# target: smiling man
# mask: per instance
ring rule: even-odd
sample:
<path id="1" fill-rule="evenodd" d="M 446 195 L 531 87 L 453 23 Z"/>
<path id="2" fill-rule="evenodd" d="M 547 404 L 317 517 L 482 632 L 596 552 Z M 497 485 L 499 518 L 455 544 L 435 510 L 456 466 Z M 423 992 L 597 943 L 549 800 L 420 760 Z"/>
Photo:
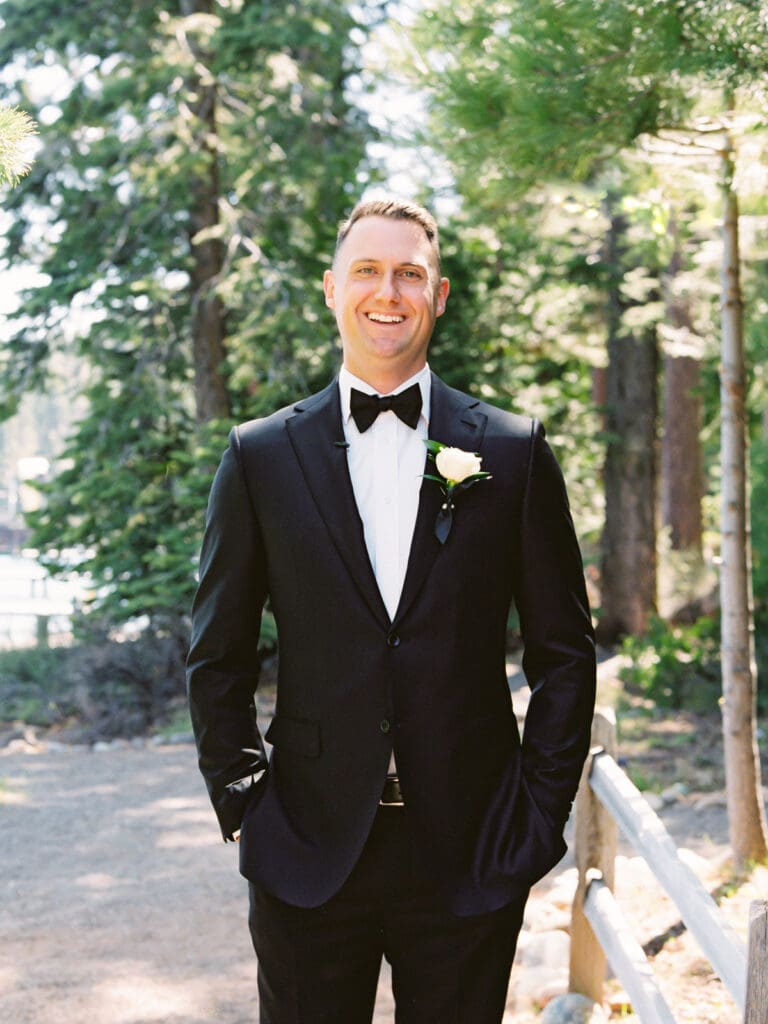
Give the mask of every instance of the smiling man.
<path id="1" fill-rule="evenodd" d="M 261 1024 L 370 1024 L 382 956 L 391 962 L 397 1024 L 499 1024 L 528 889 L 564 854 L 563 831 L 587 751 L 594 698 L 595 652 L 581 564 L 561 475 L 538 422 L 501 411 L 446 386 L 425 362 L 435 321 L 446 309 L 449 281 L 441 275 L 437 224 L 427 210 L 406 201 L 384 200 L 361 203 L 341 226 L 332 267 L 323 278 L 326 303 L 335 313 L 344 359 L 338 378 L 316 396 L 235 429 L 211 489 L 187 678 L 201 767 L 225 838 L 240 838 L 240 869 L 250 883 L 250 928 L 258 960 Z M 279 631 L 279 663 L 276 715 L 266 735 L 274 750 L 268 763 L 253 714 L 260 612 L 268 596 Z M 525 642 L 524 669 L 532 692 L 522 741 L 512 710 L 506 674 L 506 624 L 514 600 Z"/>
<path id="2" fill-rule="evenodd" d="M 325 272 L 324 289 L 328 306 L 335 311 L 344 354 L 344 367 L 384 395 L 395 391 L 409 378 L 423 368 L 436 317 L 444 313 L 449 290 L 448 279 L 440 276 L 439 257 L 435 234 L 430 238 L 419 221 L 376 215 L 360 216 L 358 210 L 342 231 L 332 269 Z"/>

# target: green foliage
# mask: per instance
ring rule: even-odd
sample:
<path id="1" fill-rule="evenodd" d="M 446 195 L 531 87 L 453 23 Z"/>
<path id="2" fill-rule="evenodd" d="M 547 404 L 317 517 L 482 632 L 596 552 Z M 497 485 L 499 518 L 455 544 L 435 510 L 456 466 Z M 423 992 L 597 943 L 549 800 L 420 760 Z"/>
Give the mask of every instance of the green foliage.
<path id="1" fill-rule="evenodd" d="M 753 584 L 756 608 L 761 615 L 768 615 L 768 436 L 762 435 L 753 442 L 751 448 L 751 518 L 753 561 Z"/>
<path id="2" fill-rule="evenodd" d="M 715 711 L 720 691 L 719 626 L 715 619 L 701 618 L 692 626 L 672 626 L 655 615 L 651 620 L 648 631 L 643 637 L 626 637 L 621 650 L 632 662 L 620 672 L 623 681 L 638 690 L 659 707 L 704 712 Z"/>
<path id="3" fill-rule="evenodd" d="M 89 410 L 68 442 L 57 477 L 41 488 L 46 498 L 42 510 L 27 517 L 33 529 L 31 542 L 41 553 L 40 560 L 55 575 L 76 569 L 94 582 L 89 608 L 115 623 L 144 618 L 151 629 L 178 633 L 190 605 L 194 587 L 193 556 L 201 533 L 206 496 L 215 459 L 203 440 L 191 451 L 189 442 L 195 435 L 194 425 L 180 404 L 172 381 L 134 355 L 121 354 L 122 376 L 96 382 L 88 391 Z"/>
<path id="4" fill-rule="evenodd" d="M 177 638 L 145 635 L 137 640 L 114 641 L 92 628 L 85 641 L 72 647 L 41 650 L 35 648 L 0 652 L 0 721 L 18 720 L 43 727 L 68 727 L 76 730 L 80 738 L 86 740 L 143 734 L 164 717 L 168 703 L 184 693 L 184 651 Z"/>
<path id="5" fill-rule="evenodd" d="M 119 8 L 87 2 L 63 7 L 48 0 L 6 0 L 1 9 L 0 62 L 17 73 L 15 93 L 39 118 L 43 145 L 33 171 L 5 204 L 13 217 L 4 254 L 10 264 L 36 263 L 43 274 L 27 292 L 0 360 L 0 412 L 11 414 L 24 390 L 43 388 L 60 352 L 86 365 L 88 411 L 69 438 L 56 477 L 44 488 L 47 506 L 32 519 L 34 543 L 53 572 L 66 572 L 75 564 L 93 579 L 92 611 L 111 625 L 139 622 L 159 636 L 179 636 L 190 604 L 206 497 L 231 420 L 263 414 L 325 383 L 336 359 L 333 318 L 327 316 L 319 283 L 338 223 L 365 183 L 364 148 L 373 132 L 348 98 L 348 83 L 357 70 L 357 44 L 382 7 L 376 0 L 352 8 L 327 0 L 269 6 L 255 0 L 178 5 L 156 0 L 132 0 Z M 224 379 L 228 422 L 200 424 L 197 378 Z M 32 103 L 31 69 L 43 62 L 59 73 L 57 94 Z M 209 364 L 216 331 L 198 315 L 205 304 L 223 316 L 223 358 Z"/>
<path id="6" fill-rule="evenodd" d="M 724 108 L 747 107 L 747 141 L 754 145 L 754 125 L 766 125 L 764 76 L 768 61 L 766 4 L 725 0 L 638 0 L 622 5 L 609 0 L 434 0 L 422 7 L 407 32 L 410 49 L 401 70 L 427 94 L 431 121 L 421 137 L 446 155 L 462 196 L 464 219 L 475 225 L 484 220 L 501 239 L 497 224 L 511 214 L 529 237 L 518 246 L 497 245 L 499 274 L 516 285 L 491 286 L 477 309 L 479 324 L 496 296 L 506 301 L 506 317 L 497 309 L 489 315 L 501 344 L 474 331 L 469 344 L 484 354 L 482 386 L 493 397 L 508 390 L 520 409 L 535 409 L 547 424 L 554 423 L 554 441 L 572 487 L 576 514 L 593 538 L 601 526 L 600 455 L 589 392 L 588 367 L 601 361 L 583 350 L 604 342 L 608 318 L 607 287 L 615 271 L 600 243 L 600 195 L 621 194 L 634 243 L 618 293 L 628 299 L 620 323 L 631 331 L 659 326 L 665 341 L 678 346 L 717 336 L 717 279 L 713 267 L 713 215 L 718 171 L 712 133 Z M 671 255 L 670 211 L 676 208 L 690 240 L 688 265 L 679 279 L 693 317 L 694 332 L 673 332 L 660 302 L 659 273 Z M 718 389 L 716 359 L 702 372 L 707 404 L 703 441 L 716 488 Z M 562 219 L 549 238 L 539 227 L 574 201 L 582 206 L 581 239 Z M 740 121 L 728 114 L 728 125 L 739 131 Z M 695 354 L 713 355 L 702 342 Z M 529 211 L 538 203 L 540 225 Z M 592 202 L 582 199 L 585 190 L 593 192 Z M 675 154 L 674 139 L 685 143 Z M 519 283 L 528 279 L 530 294 Z"/>
<path id="7" fill-rule="evenodd" d="M 60 684 L 67 656 L 58 650 L 33 648 L 22 650 L 0 651 L 0 721 L 20 720 L 32 725 L 47 726 L 64 719 L 76 710 L 75 702 Z"/>
<path id="8" fill-rule="evenodd" d="M 758 671 L 758 704 L 762 711 L 768 711 L 768 436 L 762 434 L 753 442 L 751 450 L 751 515 L 754 599 L 755 603 L 755 649 Z"/>
<path id="9" fill-rule="evenodd" d="M 585 180 L 612 166 L 618 154 L 642 135 L 682 127 L 696 100 L 698 90 L 690 88 L 692 76 L 730 86 L 760 81 L 768 61 L 765 9 L 747 0 L 701 0 L 683 5 L 675 0 L 643 0 L 621 4 L 610 0 L 469 0 L 441 2 L 425 6 L 412 33 L 421 85 L 430 93 L 434 116 L 430 127 L 458 171 L 463 193 L 501 202 L 511 195 L 521 195 L 542 179 Z"/>
<path id="10" fill-rule="evenodd" d="M 442 267 L 452 283 L 446 314 L 438 320 L 429 361 L 452 385 L 469 391 L 501 407 L 540 418 L 565 471 L 574 512 L 582 534 L 598 531 L 602 513 L 599 490 L 595 486 L 602 457 L 598 432 L 599 418 L 592 399 L 592 369 L 601 359 L 600 307 L 599 212 L 594 210 L 592 196 L 549 192 L 495 213 L 467 202 L 441 232 Z M 585 206 L 592 206 L 589 217 L 582 217 Z"/>

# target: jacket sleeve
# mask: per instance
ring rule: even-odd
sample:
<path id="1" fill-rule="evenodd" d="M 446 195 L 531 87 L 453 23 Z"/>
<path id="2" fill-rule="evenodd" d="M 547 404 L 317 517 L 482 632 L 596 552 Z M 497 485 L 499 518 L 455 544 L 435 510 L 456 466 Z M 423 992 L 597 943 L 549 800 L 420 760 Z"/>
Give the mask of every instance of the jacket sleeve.
<path id="1" fill-rule="evenodd" d="M 564 828 L 580 779 L 581 770 L 589 748 L 596 682 L 596 659 L 594 637 L 580 553 L 571 516 L 563 477 L 540 424 L 534 421 L 522 522 L 519 557 L 521 568 L 515 595 L 524 643 L 523 667 L 531 692 L 523 733 L 522 764 L 526 789 L 543 817 L 557 830 Z"/>
<path id="2" fill-rule="evenodd" d="M 230 444 L 217 470 L 210 494 L 200 560 L 199 584 L 193 605 L 191 641 L 187 664 L 187 685 L 193 728 L 198 748 L 199 764 L 225 839 L 240 827 L 245 806 L 257 779 L 267 763 L 264 745 L 256 725 L 254 697 L 259 675 L 258 644 L 262 609 L 267 595 L 266 563 L 262 537 L 243 476 L 237 428 L 230 435 Z"/>

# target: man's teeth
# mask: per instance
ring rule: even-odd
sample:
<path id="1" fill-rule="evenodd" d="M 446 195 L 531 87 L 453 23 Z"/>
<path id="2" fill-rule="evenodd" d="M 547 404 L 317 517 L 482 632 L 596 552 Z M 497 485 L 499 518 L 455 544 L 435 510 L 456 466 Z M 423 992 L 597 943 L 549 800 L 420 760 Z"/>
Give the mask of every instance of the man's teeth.
<path id="1" fill-rule="evenodd" d="M 395 315 L 389 315 L 374 313 L 369 313 L 368 318 L 376 322 L 387 323 L 399 323 L 403 322 L 405 318 L 403 316 Z"/>

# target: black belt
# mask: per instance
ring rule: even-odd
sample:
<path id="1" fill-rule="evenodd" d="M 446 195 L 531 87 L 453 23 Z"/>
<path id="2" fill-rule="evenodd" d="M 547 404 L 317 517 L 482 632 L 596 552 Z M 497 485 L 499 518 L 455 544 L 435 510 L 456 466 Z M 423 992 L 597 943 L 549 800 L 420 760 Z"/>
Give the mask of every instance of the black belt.
<path id="1" fill-rule="evenodd" d="M 399 778 L 396 776 L 387 776 L 380 799 L 380 805 L 385 806 L 403 806 L 404 804 Z"/>

